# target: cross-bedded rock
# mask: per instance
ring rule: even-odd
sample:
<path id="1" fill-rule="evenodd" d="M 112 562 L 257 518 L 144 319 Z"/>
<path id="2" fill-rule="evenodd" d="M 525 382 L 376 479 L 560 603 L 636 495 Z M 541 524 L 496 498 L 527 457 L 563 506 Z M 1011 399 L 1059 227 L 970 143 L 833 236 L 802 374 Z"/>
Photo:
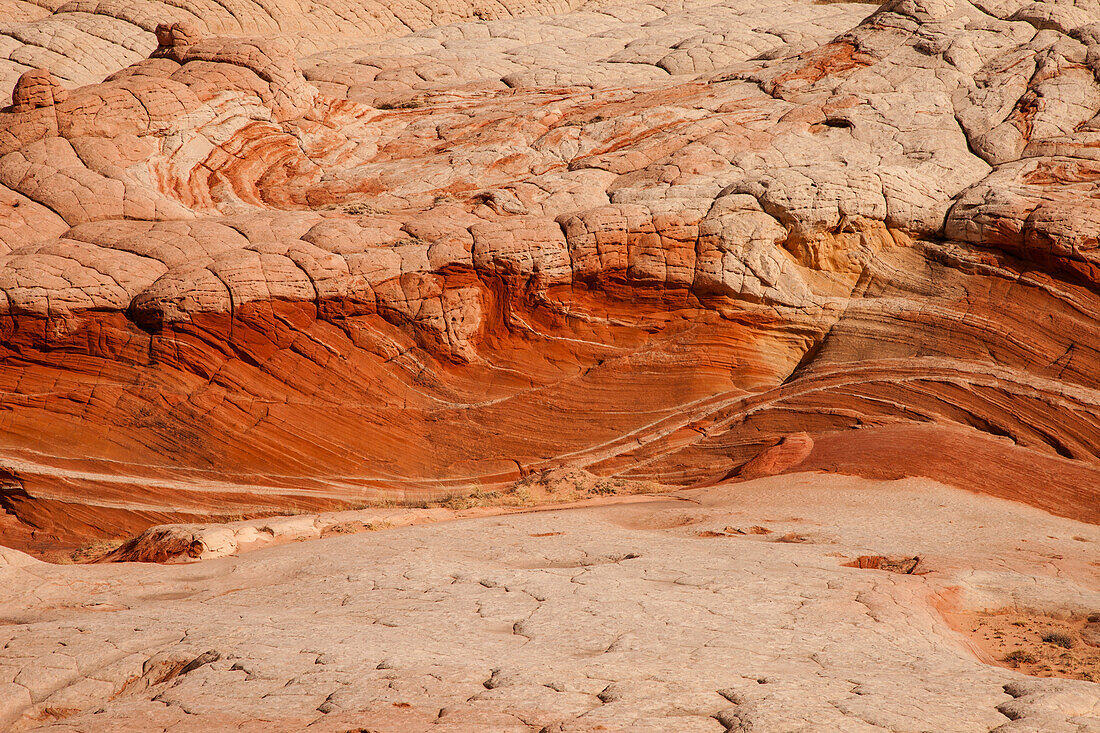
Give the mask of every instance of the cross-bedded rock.
<path id="1" fill-rule="evenodd" d="M 886 477 L 925 475 L 1096 522 L 1100 471 L 1100 374 L 1092 129 L 1100 106 L 1093 10 L 1083 5 L 897 1 L 882 5 L 723 1 L 503 7 L 480 19 L 472 5 L 365 40 L 354 22 L 311 44 L 305 25 L 222 24 L 218 11 L 166 12 L 143 24 L 156 37 L 137 59 L 123 55 L 100 83 L 66 89 L 84 77 L 30 70 L 13 87 L 13 105 L 0 114 L 0 422 L 5 508 L 46 536 L 130 531 L 154 522 L 228 513 L 335 507 L 398 493 L 419 496 L 500 484 L 557 465 L 688 485 L 727 478 L 789 436 L 801 436 L 797 462 L 762 457 L 747 470 L 825 469 Z M 19 27 L 110 14 L 84 6 L 29 20 Z"/>

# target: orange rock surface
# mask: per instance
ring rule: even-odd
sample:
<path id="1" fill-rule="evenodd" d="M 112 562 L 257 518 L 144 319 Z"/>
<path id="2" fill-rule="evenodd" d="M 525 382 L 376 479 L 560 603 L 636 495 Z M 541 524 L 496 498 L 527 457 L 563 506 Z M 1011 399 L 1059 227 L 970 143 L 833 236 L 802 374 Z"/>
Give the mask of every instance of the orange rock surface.
<path id="1" fill-rule="evenodd" d="M 527 3 L 492 11 L 459 4 L 433 18 L 329 21 L 325 33 L 308 24 L 338 6 L 314 1 L 315 15 L 280 9 L 230 22 L 219 11 L 142 1 L 125 10 L 82 1 L 40 14 L 19 0 L 0 0 L 20 10 L 0 39 L 18 39 L 9 55 L 53 68 L 11 75 L 12 105 L 0 112 L 0 462 L 0 542 L 29 549 L 205 517 L 325 508 L 494 487 L 557 466 L 686 486 L 787 471 L 821 470 L 885 478 L 918 476 L 1022 501 L 1071 518 L 1100 523 L 1100 319 L 1096 139 L 1100 106 L 1100 16 L 1073 6 L 933 0 L 893 0 L 885 5 L 721 2 Z M 41 61 L 45 26 L 56 40 L 116 21 L 137 29 L 128 48 L 78 63 L 73 48 Z"/>

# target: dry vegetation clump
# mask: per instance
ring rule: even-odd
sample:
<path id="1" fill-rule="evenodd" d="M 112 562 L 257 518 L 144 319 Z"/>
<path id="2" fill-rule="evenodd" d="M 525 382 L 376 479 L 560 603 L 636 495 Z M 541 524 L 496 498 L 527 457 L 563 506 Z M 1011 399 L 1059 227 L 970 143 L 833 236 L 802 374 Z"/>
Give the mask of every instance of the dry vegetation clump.
<path id="1" fill-rule="evenodd" d="M 410 99 L 394 102 L 384 102 L 377 104 L 377 109 L 384 110 L 400 110 L 415 109 L 423 107 L 426 103 L 422 100 L 416 99 Z"/>
<path id="2" fill-rule="evenodd" d="M 118 538 L 96 540 L 80 547 L 69 554 L 66 559 L 58 558 L 60 564 L 76 563 L 77 564 L 94 563 L 119 548 L 125 540 Z"/>
<path id="3" fill-rule="evenodd" d="M 1034 654 L 1022 649 L 1016 649 L 1005 656 L 1002 661 L 1008 663 L 1014 667 L 1024 664 L 1035 664 L 1038 660 Z"/>
<path id="4" fill-rule="evenodd" d="M 388 209 L 380 207 L 366 201 L 347 201 L 339 203 L 332 203 L 319 206 L 318 209 L 322 211 L 336 211 L 355 216 L 384 216 L 390 213 Z"/>
<path id="5" fill-rule="evenodd" d="M 566 503 L 607 496 L 651 494 L 669 490 L 667 486 L 650 481 L 638 481 L 613 477 L 600 477 L 580 469 L 551 469 L 528 475 L 510 484 L 494 488 L 477 488 L 434 495 L 403 498 L 389 497 L 345 504 L 338 509 L 342 511 L 384 508 L 428 509 L 439 508 L 460 511 L 482 507 L 502 507 L 523 508 Z"/>
<path id="6" fill-rule="evenodd" d="M 469 493 L 453 493 L 439 499 L 426 501 L 427 506 L 439 506 L 458 511 L 478 507 L 496 506 L 521 508 L 550 504 L 567 503 L 604 496 L 646 494 L 659 492 L 665 488 L 658 483 L 647 481 L 636 481 L 611 477 L 600 477 L 579 469 L 551 469 L 526 476 L 503 488 L 489 490 L 477 489 Z"/>
<path id="7" fill-rule="evenodd" d="M 1067 649 L 1072 649 L 1075 645 L 1074 638 L 1068 634 L 1060 632 L 1050 632 L 1042 635 L 1043 642 Z"/>
<path id="8" fill-rule="evenodd" d="M 1005 611 L 964 614 L 952 624 L 959 630 L 969 635 L 989 656 L 1022 673 L 1042 677 L 1062 677 L 1100 682 L 1100 614 L 1079 615 L 1061 619 L 1048 614 Z"/>
<path id="9" fill-rule="evenodd" d="M 538 502 L 555 503 L 575 501 L 601 496 L 646 494 L 659 492 L 663 489 L 661 485 L 651 481 L 637 481 L 614 477 L 600 477 L 580 469 L 562 469 L 547 470 L 527 476 L 512 484 L 512 492 Z"/>
<path id="10" fill-rule="evenodd" d="M 343 205 L 341 208 L 344 213 L 360 216 L 361 215 L 369 215 L 376 216 L 388 214 L 388 210 L 377 207 L 365 202 L 352 202 Z"/>
<path id="11" fill-rule="evenodd" d="M 339 523 L 325 528 L 321 533 L 321 537 L 326 537 L 334 535 L 355 534 L 362 532 L 371 532 L 391 528 L 393 525 L 389 522 L 384 521 L 380 522 L 365 522 L 356 520 L 352 521 Z"/>

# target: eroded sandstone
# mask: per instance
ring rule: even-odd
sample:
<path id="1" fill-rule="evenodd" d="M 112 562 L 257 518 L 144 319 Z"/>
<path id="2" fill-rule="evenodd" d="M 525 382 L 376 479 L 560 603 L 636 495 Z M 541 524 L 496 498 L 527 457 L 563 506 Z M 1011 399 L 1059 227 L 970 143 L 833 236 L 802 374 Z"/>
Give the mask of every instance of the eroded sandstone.
<path id="1" fill-rule="evenodd" d="M 144 41 L 92 76 L 27 71 L 0 122 L 0 456 L 6 541 L 28 547 L 228 515 L 333 509 L 395 497 L 414 499 L 495 487 L 555 466 L 683 486 L 792 470 L 828 470 L 890 479 L 920 474 L 1088 521 L 1100 521 L 1097 332 L 1092 133 L 1100 103 L 1093 10 L 1057 3 L 890 2 L 884 5 L 720 2 L 502 6 L 484 18 L 473 5 L 368 33 L 355 22 L 306 44 L 314 29 L 256 15 L 227 26 L 218 13 L 141 5 Z M 132 14 L 82 5 L 21 22 L 19 27 Z"/>
<path id="2" fill-rule="evenodd" d="M 284 545 L 188 565 L 49 565 L 8 549 L 0 554 L 0 693 L 0 723 L 16 730 L 103 731 L 313 730 L 442 731 L 813 731 L 1089 732 L 1100 728 L 1100 685 L 1080 680 L 1031 678 L 993 660 L 945 621 L 942 611 L 971 613 L 1012 607 L 1020 614 L 1081 615 L 1098 605 L 1097 527 L 919 479 L 890 482 L 802 473 L 683 492 L 675 499 L 444 522 Z M 922 557 L 919 575 L 848 566 L 856 557 L 870 555 Z M 716 529 L 767 525 L 770 534 L 725 535 Z"/>

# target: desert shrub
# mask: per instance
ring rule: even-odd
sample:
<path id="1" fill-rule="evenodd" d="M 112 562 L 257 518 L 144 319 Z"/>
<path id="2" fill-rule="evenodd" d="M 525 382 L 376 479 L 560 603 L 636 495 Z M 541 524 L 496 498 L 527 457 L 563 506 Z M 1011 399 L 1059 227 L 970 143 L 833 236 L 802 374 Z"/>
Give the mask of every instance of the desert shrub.
<path id="1" fill-rule="evenodd" d="M 384 102 L 377 105 L 377 108 L 381 110 L 395 110 L 414 109 L 422 107 L 425 105 L 424 101 L 413 99 L 396 102 Z"/>
<path id="2" fill-rule="evenodd" d="M 357 216 L 362 215 L 384 215 L 388 213 L 388 210 L 377 207 L 365 202 L 352 202 L 341 205 L 342 210 L 346 213 Z"/>
<path id="3" fill-rule="evenodd" d="M 1022 649 L 1016 649 L 1004 657 L 1002 660 L 1015 666 L 1021 664 L 1031 664 L 1036 662 L 1037 658 L 1031 653 Z"/>
<path id="4" fill-rule="evenodd" d="M 1067 649 L 1074 647 L 1074 639 L 1067 634 L 1060 632 L 1048 632 L 1042 636 L 1042 641 L 1051 644 Z"/>
<path id="5" fill-rule="evenodd" d="M 455 511 L 459 511 L 467 509 L 475 505 L 473 497 L 458 493 L 450 493 L 438 500 L 439 506 Z"/>
<path id="6" fill-rule="evenodd" d="M 117 538 L 115 539 L 107 539 L 97 540 L 81 547 L 70 554 L 71 560 L 76 563 L 86 563 L 93 562 L 109 554 L 120 547 L 123 543 L 123 539 Z"/>

